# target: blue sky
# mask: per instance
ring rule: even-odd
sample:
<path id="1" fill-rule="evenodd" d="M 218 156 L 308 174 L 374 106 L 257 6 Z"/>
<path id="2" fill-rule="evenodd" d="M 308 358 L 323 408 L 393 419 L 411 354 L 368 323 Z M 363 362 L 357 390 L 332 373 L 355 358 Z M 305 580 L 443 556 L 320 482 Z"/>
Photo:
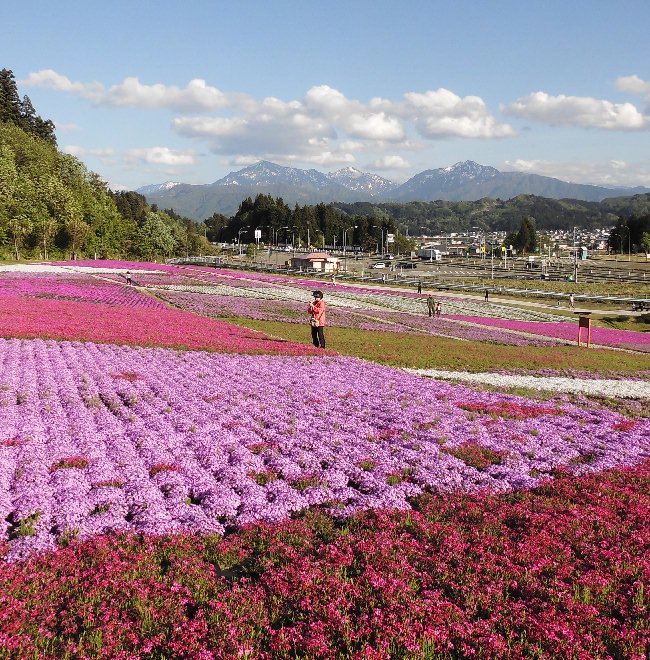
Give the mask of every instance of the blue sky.
<path id="1" fill-rule="evenodd" d="M 228 173 L 263 159 L 284 165 L 330 171 L 350 166 L 400 182 L 426 169 L 443 167 L 468 159 L 506 171 L 532 172 L 575 182 L 617 186 L 650 185 L 650 2 L 646 0 L 504 0 L 404 1 L 192 0 L 115 0 L 109 3 L 92 0 L 33 0 L 5 10 L 0 28 L 0 67 L 13 70 L 21 96 L 28 94 L 40 116 L 55 121 L 60 149 L 73 154 L 118 190 L 171 180 L 197 184 L 213 182 Z"/>

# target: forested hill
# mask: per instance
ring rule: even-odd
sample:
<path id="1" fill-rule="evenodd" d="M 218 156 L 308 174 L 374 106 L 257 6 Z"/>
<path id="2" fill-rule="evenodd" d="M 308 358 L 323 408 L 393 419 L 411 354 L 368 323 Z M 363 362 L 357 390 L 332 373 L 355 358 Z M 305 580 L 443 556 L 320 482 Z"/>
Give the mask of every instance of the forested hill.
<path id="1" fill-rule="evenodd" d="M 643 194 L 630 197 L 610 198 L 598 203 L 567 199 L 559 200 L 531 195 L 523 195 L 507 200 L 485 198 L 477 201 L 445 201 L 394 203 L 370 203 L 366 202 L 348 203 L 335 203 L 335 207 L 350 215 L 363 215 L 378 218 L 389 216 L 394 219 L 401 230 L 411 235 L 444 233 L 465 230 L 476 226 L 493 231 L 515 231 L 520 225 L 523 218 L 534 218 L 537 230 L 570 229 L 575 226 L 587 229 L 614 226 L 620 217 L 650 215 L 650 194 Z"/>
<path id="2" fill-rule="evenodd" d="M 185 254 L 189 250 L 205 253 L 211 248 L 198 224 L 169 212 L 162 212 L 146 204 L 144 197 L 135 193 L 113 193 L 97 174 L 87 170 L 84 164 L 73 156 L 58 151 L 52 122 L 37 115 L 27 96 L 21 100 L 11 71 L 4 69 L 0 72 L 0 257 L 48 259 L 95 257 L 131 257 L 149 259 Z"/>

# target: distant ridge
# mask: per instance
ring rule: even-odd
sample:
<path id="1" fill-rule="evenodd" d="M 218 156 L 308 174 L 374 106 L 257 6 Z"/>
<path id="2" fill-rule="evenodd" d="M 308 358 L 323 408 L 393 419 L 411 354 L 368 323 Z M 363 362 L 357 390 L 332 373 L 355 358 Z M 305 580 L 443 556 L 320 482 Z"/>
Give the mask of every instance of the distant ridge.
<path id="1" fill-rule="evenodd" d="M 171 208 L 179 214 L 201 221 L 215 213 L 234 215 L 243 199 L 263 193 L 282 198 L 289 205 L 311 205 L 319 203 L 396 201 L 400 202 L 444 200 L 449 201 L 473 201 L 487 197 L 506 200 L 524 194 L 535 195 L 555 199 L 570 199 L 598 202 L 610 197 L 650 192 L 649 188 L 609 188 L 593 185 L 569 183 L 550 177 L 517 172 L 501 172 L 493 167 L 481 165 L 473 161 L 460 162 L 448 167 L 422 171 L 400 185 L 382 177 L 349 167 L 331 173 L 282 166 L 268 161 L 261 161 L 255 164 L 233 172 L 211 184 L 193 185 L 171 182 L 146 186 L 136 190 L 145 196 L 148 202 L 162 208 Z"/>

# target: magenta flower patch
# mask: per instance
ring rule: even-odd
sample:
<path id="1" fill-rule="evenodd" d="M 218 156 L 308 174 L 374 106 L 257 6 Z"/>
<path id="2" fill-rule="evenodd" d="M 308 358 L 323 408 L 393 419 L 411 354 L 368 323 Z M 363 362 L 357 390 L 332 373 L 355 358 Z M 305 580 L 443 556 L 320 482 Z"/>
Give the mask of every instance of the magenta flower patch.
<path id="1" fill-rule="evenodd" d="M 512 330 L 573 341 L 577 341 L 578 335 L 578 328 L 577 323 L 560 322 L 554 323 L 515 320 L 479 317 L 466 317 L 456 316 L 456 318 L 479 324 Z M 650 333 L 646 333 L 605 328 L 593 327 L 591 331 L 591 343 L 622 348 L 626 348 L 639 351 L 650 352 Z M 586 331 L 582 330 L 582 341 L 586 341 Z"/>
<path id="2" fill-rule="evenodd" d="M 349 358 L 219 354 L 87 343 L 13 339 L 0 341 L 0 362 L 3 366 L 0 423 L 5 440 L 21 439 L 0 444 L 0 514 L 10 558 L 17 559 L 40 549 L 55 548 L 60 536 L 73 533 L 80 539 L 111 531 L 127 530 L 157 534 L 186 531 L 223 533 L 253 522 L 287 520 L 293 513 L 317 507 L 342 517 L 367 508 L 410 508 L 411 498 L 424 492 L 502 492 L 531 487 L 563 470 L 576 475 L 639 462 L 650 453 L 650 419 L 634 422 L 605 408 L 592 410 L 569 404 L 533 404 L 519 397 L 480 392 Z M 8 521 L 30 518 L 30 534 L 16 538 Z"/>

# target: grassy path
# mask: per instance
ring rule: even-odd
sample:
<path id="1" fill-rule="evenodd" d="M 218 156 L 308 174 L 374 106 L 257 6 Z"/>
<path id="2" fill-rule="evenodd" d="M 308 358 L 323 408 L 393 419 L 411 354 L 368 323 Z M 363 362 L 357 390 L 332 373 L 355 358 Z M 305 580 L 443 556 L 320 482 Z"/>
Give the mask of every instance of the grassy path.
<path id="1" fill-rule="evenodd" d="M 638 372 L 650 371 L 650 355 L 603 349 L 588 349 L 575 346 L 528 347 L 524 350 L 520 347 L 459 340 L 444 337 L 385 332 L 372 332 L 351 328 L 329 327 L 326 331 L 327 347 L 341 354 L 353 356 L 396 367 L 430 368 L 477 372 L 505 369 L 554 369 L 560 371 L 584 370 L 602 373 L 628 373 L 632 375 Z M 307 325 L 237 318 L 229 320 L 240 325 L 292 341 L 310 343 L 309 329 Z"/>

